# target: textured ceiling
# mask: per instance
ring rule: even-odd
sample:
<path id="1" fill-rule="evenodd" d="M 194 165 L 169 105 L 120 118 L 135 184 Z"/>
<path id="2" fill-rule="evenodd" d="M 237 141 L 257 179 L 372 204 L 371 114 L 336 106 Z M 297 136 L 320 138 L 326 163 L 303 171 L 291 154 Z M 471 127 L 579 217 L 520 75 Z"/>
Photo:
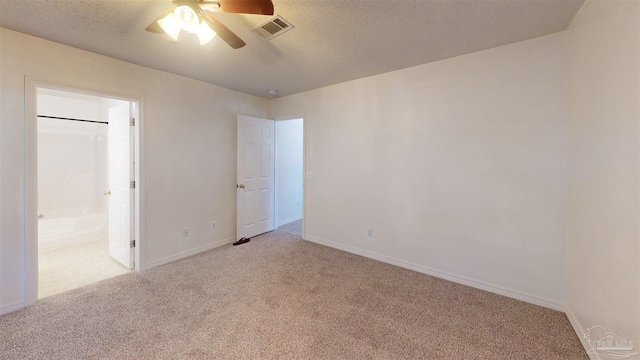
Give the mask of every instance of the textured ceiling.
<path id="1" fill-rule="evenodd" d="M 185 76 L 262 97 L 269 97 L 268 89 L 276 89 L 281 96 L 434 61 L 565 30 L 584 0 L 303 0 L 273 0 L 275 12 L 293 24 L 296 28 L 270 41 L 250 30 L 268 20 L 270 16 L 231 14 L 217 14 L 218 19 L 235 31 L 248 45 L 235 51 L 219 38 L 201 47 L 194 35 L 182 35 L 177 44 L 167 36 L 146 32 L 144 28 L 173 4 L 166 0 L 0 0 L 0 26 L 137 64 Z"/>

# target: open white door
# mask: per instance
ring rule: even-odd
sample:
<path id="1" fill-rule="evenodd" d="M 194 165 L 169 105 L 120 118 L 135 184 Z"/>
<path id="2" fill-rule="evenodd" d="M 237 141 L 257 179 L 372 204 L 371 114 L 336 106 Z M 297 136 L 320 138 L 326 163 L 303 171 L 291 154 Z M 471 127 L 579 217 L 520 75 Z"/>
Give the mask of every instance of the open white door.
<path id="1" fill-rule="evenodd" d="M 274 121 L 246 116 L 238 115 L 237 164 L 237 239 L 244 237 L 249 238 L 273 230 L 275 225 L 274 210 L 274 185 L 275 169 L 274 148 L 275 142 Z"/>
<path id="2" fill-rule="evenodd" d="M 130 103 L 125 102 L 109 109 L 109 129 L 108 133 L 109 157 L 109 228 L 109 255 L 128 268 L 132 270 L 134 262 L 134 248 L 130 245 L 133 238 L 133 201 L 134 191 L 131 185 L 133 170 L 132 141 L 133 129 L 131 125 L 131 114 Z"/>

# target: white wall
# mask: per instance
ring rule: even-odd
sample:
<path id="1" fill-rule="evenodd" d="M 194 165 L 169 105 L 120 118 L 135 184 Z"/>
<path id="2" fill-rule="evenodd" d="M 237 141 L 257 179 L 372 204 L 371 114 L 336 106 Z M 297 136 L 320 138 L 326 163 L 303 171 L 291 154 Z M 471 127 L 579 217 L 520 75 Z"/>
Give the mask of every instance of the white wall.
<path id="1" fill-rule="evenodd" d="M 313 171 L 313 179 L 305 181 L 306 220 L 306 239 L 557 309 L 563 309 L 565 294 L 566 135 L 566 113 L 564 33 L 551 35 L 437 62 L 357 80 L 272 100 L 271 118 L 289 118 L 303 114 L 305 121 L 305 171 Z M 374 229 L 373 239 L 366 236 L 368 228 Z"/>
<path id="2" fill-rule="evenodd" d="M 101 116 L 100 109 L 100 98 L 81 94 L 77 94 L 69 92 L 65 92 L 44 88 L 37 89 L 38 97 L 37 110 L 39 115 L 62 117 L 82 119 L 92 120 L 107 121 L 107 119 Z"/>
<path id="3" fill-rule="evenodd" d="M 640 148 L 640 70 L 640 9 L 638 1 L 597 1 L 587 0 L 567 30 L 567 43 L 569 106 L 568 232 L 567 247 L 568 290 L 567 313 L 581 341 L 587 328 L 598 325 L 634 343 L 636 353 L 640 346 L 640 209 L 640 169 L 638 156 Z"/>
<path id="4" fill-rule="evenodd" d="M 302 218 L 303 164 L 303 119 L 292 119 L 292 120 L 275 121 L 276 135 L 276 178 L 277 194 L 276 225 L 280 226 Z"/>
<path id="5" fill-rule="evenodd" d="M 142 142 L 144 178 L 140 182 L 143 193 L 143 231 L 145 235 L 143 268 L 160 264 L 231 241 L 235 238 L 236 117 L 238 113 L 260 117 L 268 117 L 268 100 L 255 97 L 186 78 L 120 61 L 4 29 L 0 29 L 1 46 L 0 63 L 0 97 L 2 101 L 0 113 L 0 193 L 0 211 L 2 215 L 0 227 L 0 314 L 24 306 L 25 298 L 24 210 L 25 156 L 25 75 L 35 80 L 142 100 Z M 180 236 L 184 227 L 190 228 L 190 237 L 185 239 Z M 210 222 L 216 220 L 218 229 L 211 232 Z"/>

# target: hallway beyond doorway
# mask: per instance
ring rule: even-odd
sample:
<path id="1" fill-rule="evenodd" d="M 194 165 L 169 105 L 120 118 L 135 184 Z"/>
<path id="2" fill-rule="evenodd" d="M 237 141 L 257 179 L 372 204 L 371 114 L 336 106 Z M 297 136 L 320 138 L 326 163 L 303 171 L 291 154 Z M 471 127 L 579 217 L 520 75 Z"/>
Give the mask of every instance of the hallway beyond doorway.
<path id="1" fill-rule="evenodd" d="M 302 219 L 295 221 L 283 225 L 277 228 L 280 230 L 299 237 L 302 238 Z"/>

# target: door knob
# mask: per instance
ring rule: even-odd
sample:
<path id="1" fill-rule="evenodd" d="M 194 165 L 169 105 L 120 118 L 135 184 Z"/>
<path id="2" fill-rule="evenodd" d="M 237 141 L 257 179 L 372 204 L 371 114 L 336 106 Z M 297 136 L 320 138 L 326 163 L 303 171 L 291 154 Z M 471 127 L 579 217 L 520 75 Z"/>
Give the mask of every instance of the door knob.
<path id="1" fill-rule="evenodd" d="M 111 191 L 109 190 L 105 191 L 102 193 L 105 195 L 111 195 Z"/>
<path id="2" fill-rule="evenodd" d="M 245 185 L 243 184 L 239 184 L 238 187 L 241 188 L 245 188 Z"/>

